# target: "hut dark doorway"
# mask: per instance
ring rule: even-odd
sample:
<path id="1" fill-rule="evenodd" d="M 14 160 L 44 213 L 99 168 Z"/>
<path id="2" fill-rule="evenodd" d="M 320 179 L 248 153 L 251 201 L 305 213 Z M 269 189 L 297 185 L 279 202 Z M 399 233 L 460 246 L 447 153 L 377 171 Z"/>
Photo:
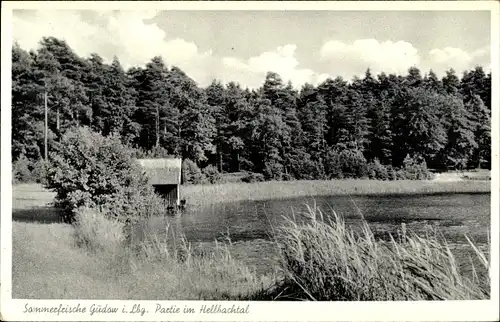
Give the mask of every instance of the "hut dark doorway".
<path id="1" fill-rule="evenodd" d="M 161 195 L 164 200 L 166 206 L 178 206 L 179 204 L 179 192 L 178 185 L 170 184 L 162 184 L 160 185 L 153 185 L 155 193 Z"/>

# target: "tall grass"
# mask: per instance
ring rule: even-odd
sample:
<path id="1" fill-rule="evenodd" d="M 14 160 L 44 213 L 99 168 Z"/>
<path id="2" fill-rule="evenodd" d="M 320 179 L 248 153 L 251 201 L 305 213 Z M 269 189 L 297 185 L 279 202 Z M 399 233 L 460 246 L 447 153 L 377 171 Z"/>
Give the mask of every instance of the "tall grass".
<path id="1" fill-rule="evenodd" d="M 491 188 L 489 182 L 472 181 L 458 182 L 442 182 L 406 180 L 390 181 L 364 180 L 351 179 L 347 180 L 309 180 L 287 181 L 273 181 L 253 183 L 232 183 L 205 185 L 190 185 L 181 187 L 182 198 L 186 198 L 188 206 L 204 206 L 220 202 L 221 200 L 228 201 L 257 200 L 280 199 L 311 196 L 340 195 L 370 195 L 393 194 L 416 194 L 439 193 L 456 193 L 489 192 Z"/>
<path id="2" fill-rule="evenodd" d="M 257 276 L 254 271 L 232 257 L 227 244 L 217 244 L 212 251 L 200 252 L 195 252 L 183 236 L 176 247 L 156 238 L 143 244 L 138 256 L 133 257 L 133 265 L 138 282 L 148 293 L 143 295 L 149 298 L 154 294 L 155 299 L 184 299 L 227 300 L 244 299 L 259 293 L 264 289 L 269 288 L 274 280 L 272 276 Z M 148 272 L 147 276 L 144 271 Z"/>
<path id="3" fill-rule="evenodd" d="M 333 212 L 332 216 L 325 216 L 322 211 L 314 207 L 308 207 L 308 211 L 299 217 L 287 217 L 284 225 L 277 229 L 276 241 L 281 253 L 281 265 L 285 274 L 284 278 L 273 292 L 283 299 L 359 301 L 416 300 L 465 300 L 489 298 L 489 263 L 484 254 L 471 242 L 471 246 L 478 256 L 478 261 L 486 273 L 485 280 L 481 281 L 475 276 L 466 276 L 461 271 L 450 249 L 437 233 L 431 233 L 423 237 L 406 232 L 404 226 L 399 236 L 387 242 L 377 240 L 364 220 L 359 233 L 347 228 L 343 219 Z"/>
<path id="4" fill-rule="evenodd" d="M 77 245 L 81 246 L 93 252 L 103 252 L 109 254 L 114 254 L 122 249 L 125 239 L 124 229 L 125 227 L 124 223 L 114 220 L 107 219 L 104 215 L 91 209 L 84 208 L 77 212 L 74 225 L 74 234 Z"/>
<path id="5" fill-rule="evenodd" d="M 247 298 L 271 285 L 272 277 L 261 277 L 256 275 L 254 271 L 232 257 L 229 250 L 229 244 L 217 244 L 213 250 L 199 253 L 195 251 L 183 235 L 175 236 L 174 231 L 168 222 L 165 226 L 165 233 L 162 238 L 158 233 L 158 227 L 152 227 L 147 219 L 135 224 L 125 224 L 106 218 L 103 214 L 87 209 L 83 209 L 76 214 L 75 233 L 77 243 L 84 251 L 94 253 L 100 257 L 106 257 L 110 265 L 109 269 L 126 273 L 119 276 L 118 283 L 134 289 L 134 293 L 127 293 L 128 299 L 170 299 L 216 299 L 221 300 Z M 139 229 L 143 231 L 139 238 L 132 238 L 130 234 Z"/>

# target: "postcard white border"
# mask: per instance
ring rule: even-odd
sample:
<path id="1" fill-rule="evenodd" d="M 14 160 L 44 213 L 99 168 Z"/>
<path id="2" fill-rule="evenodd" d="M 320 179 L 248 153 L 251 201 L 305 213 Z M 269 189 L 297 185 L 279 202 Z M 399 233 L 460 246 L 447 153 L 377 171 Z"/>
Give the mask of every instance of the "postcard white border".
<path id="1" fill-rule="evenodd" d="M 496 1 L 377 1 L 329 2 L 315 1 L 293 2 L 255 2 L 251 1 L 239 2 L 161 2 L 157 1 L 145 2 L 132 1 L 102 2 L 85 1 L 65 2 L 46 2 L 38 1 L 28 2 L 15 1 L 2 3 L 2 47 L 1 146 L 1 253 L 0 320 L 43 321 L 166 321 L 302 321 L 335 321 L 339 320 L 360 321 L 384 320 L 389 321 L 494 321 L 499 319 L 499 264 L 498 260 L 499 248 L 499 147 L 499 104 L 500 100 L 499 57 L 500 44 L 499 39 L 499 11 L 500 3 Z M 163 301 L 165 305 L 174 304 L 182 308 L 186 305 L 199 308 L 203 304 L 207 305 L 214 304 L 230 305 L 234 303 L 241 306 L 250 305 L 250 313 L 242 315 L 200 314 L 183 315 L 149 314 L 142 316 L 118 314 L 107 316 L 80 314 L 69 315 L 37 314 L 23 314 L 24 304 L 52 306 L 62 304 L 76 305 L 107 304 L 121 308 L 125 303 L 130 304 L 137 303 L 154 310 L 156 301 L 105 301 L 61 300 L 17 300 L 11 298 L 12 276 L 12 223 L 11 219 L 12 199 L 11 170 L 11 69 L 12 9 L 80 9 L 103 10 L 115 9 L 130 10 L 328 10 L 344 10 L 363 11 L 384 10 L 388 11 L 403 10 L 461 11 L 480 10 L 491 10 L 491 56 L 492 78 L 492 169 L 491 224 L 492 284 L 491 301 L 395 302 L 302 302 L 298 303 L 275 302 Z"/>

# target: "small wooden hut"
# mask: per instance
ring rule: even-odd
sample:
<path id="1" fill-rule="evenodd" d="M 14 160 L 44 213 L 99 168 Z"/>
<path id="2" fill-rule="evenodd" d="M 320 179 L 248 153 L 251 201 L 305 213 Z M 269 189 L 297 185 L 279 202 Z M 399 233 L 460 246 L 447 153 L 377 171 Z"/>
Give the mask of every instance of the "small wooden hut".
<path id="1" fill-rule="evenodd" d="M 154 187 L 156 193 L 160 194 L 164 199 L 167 207 L 174 207 L 178 208 L 180 205 L 180 196 L 181 170 L 182 160 L 179 158 L 166 158 L 164 159 L 138 159 L 138 161 L 145 171 L 151 185 Z"/>

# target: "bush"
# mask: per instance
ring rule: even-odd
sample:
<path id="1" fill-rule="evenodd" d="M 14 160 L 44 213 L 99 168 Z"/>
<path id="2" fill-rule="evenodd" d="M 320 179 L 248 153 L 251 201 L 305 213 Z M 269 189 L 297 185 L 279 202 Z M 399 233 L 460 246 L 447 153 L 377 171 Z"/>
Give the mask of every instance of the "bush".
<path id="1" fill-rule="evenodd" d="M 347 149 L 335 149 L 328 152 L 325 163 L 325 167 L 329 178 L 332 179 L 355 178 L 362 178 L 368 176 L 368 165 L 366 159 L 360 151 Z"/>
<path id="2" fill-rule="evenodd" d="M 291 177 L 300 180 L 309 180 L 320 179 L 324 174 L 324 169 L 321 163 L 312 161 L 308 153 L 301 153 L 294 158 L 290 160 L 289 168 Z"/>
<path id="3" fill-rule="evenodd" d="M 432 173 L 428 170 L 427 165 L 424 159 L 420 158 L 414 158 L 407 154 L 403 162 L 403 166 L 399 172 L 399 177 L 404 180 L 426 180 L 432 178 Z"/>
<path id="4" fill-rule="evenodd" d="M 123 218 L 131 216 L 139 216 L 143 214 L 135 211 L 138 200 L 149 200 L 153 189 L 147 185 L 147 179 L 144 172 L 138 163 L 134 162 L 129 152 L 122 144 L 118 136 L 114 135 L 105 137 L 85 127 L 81 127 L 70 130 L 64 134 L 55 152 L 51 153 L 50 167 L 48 173 L 46 188 L 56 190 L 56 205 L 62 208 L 65 216 L 69 221 L 73 221 L 77 209 L 81 207 L 91 208 L 106 207 L 113 216 Z M 124 209 L 129 210 L 120 212 Z"/>
<path id="5" fill-rule="evenodd" d="M 47 163 L 42 159 L 35 161 L 31 160 L 24 155 L 19 155 L 21 156 L 17 160 L 13 162 L 12 173 L 13 177 L 12 178 L 14 184 L 19 183 L 46 183 L 47 167 Z"/>
<path id="6" fill-rule="evenodd" d="M 222 181 L 222 177 L 221 175 L 215 166 L 211 165 L 208 165 L 208 166 L 204 168 L 202 172 L 204 177 L 205 177 L 205 180 L 212 184 L 219 183 Z"/>
<path id="7" fill-rule="evenodd" d="M 281 180 L 284 173 L 284 169 L 283 165 L 273 160 L 265 163 L 265 168 L 264 166 L 263 174 L 266 180 Z"/>
<path id="8" fill-rule="evenodd" d="M 329 179 L 343 179 L 344 175 L 342 170 L 342 166 L 340 158 L 340 154 L 338 150 L 334 149 L 336 150 L 331 150 L 327 152 L 325 163 L 325 170 Z"/>
<path id="9" fill-rule="evenodd" d="M 203 175 L 200 169 L 196 164 L 196 163 L 189 159 L 184 159 L 183 163 L 182 164 L 182 171 L 183 183 L 186 184 L 198 184 L 203 183 Z"/>
<path id="10" fill-rule="evenodd" d="M 250 173 L 246 176 L 242 178 L 242 181 L 247 183 L 260 182 L 265 181 L 265 178 L 263 174 L 257 173 L 252 173 L 254 172 Z"/>
<path id="11" fill-rule="evenodd" d="M 26 183 L 33 182 L 32 173 L 30 169 L 31 163 L 29 159 L 24 155 L 20 155 L 20 156 L 12 165 L 12 177 L 13 183 Z"/>
<path id="12" fill-rule="evenodd" d="M 389 180 L 389 176 L 388 169 L 383 165 L 382 165 L 378 159 L 374 159 L 371 163 L 369 163 L 367 167 L 368 169 L 368 175 L 370 179 L 383 180 Z"/>
<path id="13" fill-rule="evenodd" d="M 45 184 L 47 183 L 47 180 L 48 170 L 50 166 L 50 163 L 42 159 L 39 159 L 39 160 L 33 163 L 32 172 L 32 176 L 34 179 L 36 183 Z"/>
<path id="14" fill-rule="evenodd" d="M 398 178 L 397 169 L 396 171 L 392 165 L 387 165 L 386 168 L 387 170 L 388 180 L 397 180 Z"/>

